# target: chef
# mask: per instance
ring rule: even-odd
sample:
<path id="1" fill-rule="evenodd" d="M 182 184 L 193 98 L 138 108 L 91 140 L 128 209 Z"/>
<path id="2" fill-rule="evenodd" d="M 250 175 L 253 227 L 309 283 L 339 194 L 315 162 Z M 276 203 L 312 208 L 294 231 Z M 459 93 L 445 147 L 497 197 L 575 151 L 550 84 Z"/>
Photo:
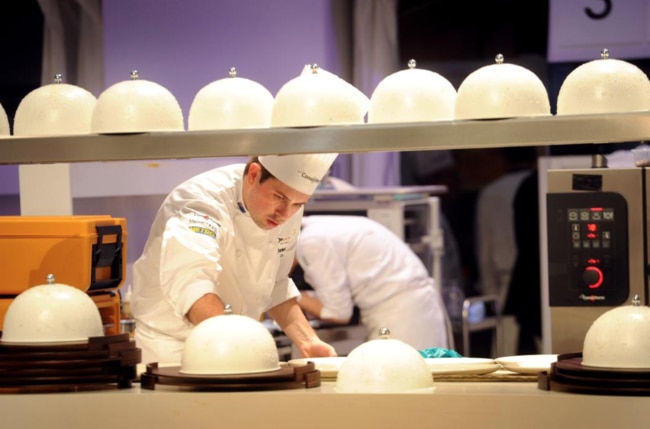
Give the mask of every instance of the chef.
<path id="1" fill-rule="evenodd" d="M 181 184 L 168 195 L 157 212 L 142 254 L 134 265 L 131 304 L 136 323 L 135 341 L 142 350 L 142 362 L 180 362 L 184 341 L 193 327 L 205 319 L 224 313 L 224 305 L 230 305 L 233 313 L 245 315 L 258 320 L 265 311 L 272 317 L 295 344 L 303 357 L 336 356 L 334 348 L 317 337 L 297 303 L 299 292 L 288 275 L 293 262 L 304 206 L 333 163 L 337 154 L 298 154 L 253 157 L 245 164 L 235 164 L 214 169 L 194 177 Z"/>
<path id="2" fill-rule="evenodd" d="M 304 272 L 304 280 L 313 287 L 315 294 L 303 290 L 300 305 L 308 314 L 329 322 L 344 324 L 350 321 L 355 306 L 359 308 L 361 321 L 368 331 L 369 339 L 378 338 L 380 328 L 389 328 L 392 338 L 405 342 L 420 350 L 436 347 L 448 348 L 448 341 L 445 309 L 439 292 L 421 260 L 400 238 L 382 224 L 364 216 L 310 215 L 303 218 L 302 233 L 297 247 L 296 260 Z"/>

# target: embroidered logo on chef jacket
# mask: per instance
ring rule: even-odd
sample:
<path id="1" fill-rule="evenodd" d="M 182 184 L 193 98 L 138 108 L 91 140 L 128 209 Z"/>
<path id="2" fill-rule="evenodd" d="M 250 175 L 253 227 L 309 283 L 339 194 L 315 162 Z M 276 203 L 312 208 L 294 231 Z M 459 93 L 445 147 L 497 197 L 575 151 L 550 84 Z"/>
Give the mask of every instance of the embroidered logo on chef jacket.
<path id="1" fill-rule="evenodd" d="M 213 239 L 216 239 L 217 231 L 220 227 L 220 225 L 217 221 L 206 215 L 195 213 L 190 216 L 188 223 L 188 229 L 198 234 L 205 235 Z"/>
<path id="2" fill-rule="evenodd" d="M 277 241 L 277 245 L 278 245 L 277 251 L 281 258 L 282 257 L 283 257 L 286 252 L 287 248 L 287 245 L 290 243 L 292 236 L 287 236 L 289 237 L 278 237 Z"/>

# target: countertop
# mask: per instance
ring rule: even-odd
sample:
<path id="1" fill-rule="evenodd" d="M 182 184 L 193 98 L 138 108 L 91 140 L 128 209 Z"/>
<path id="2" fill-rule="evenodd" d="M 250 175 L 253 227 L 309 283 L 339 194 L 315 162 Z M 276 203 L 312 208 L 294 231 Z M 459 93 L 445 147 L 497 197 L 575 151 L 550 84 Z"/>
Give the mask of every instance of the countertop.
<path id="1" fill-rule="evenodd" d="M 437 382 L 434 394 L 341 394 L 335 392 L 335 381 L 323 381 L 320 387 L 273 391 L 245 392 L 193 392 L 170 386 L 156 386 L 155 390 L 141 389 L 138 383 L 127 389 L 86 392 L 31 394 L 0 394 L 0 413 L 3 427 L 8 429 L 37 428 L 78 428 L 111 429 L 127 427 L 166 429 L 171 428 L 233 427 L 252 428 L 268 427 L 295 428 L 389 428 L 412 427 L 416 429 L 432 427 L 463 428 L 577 428 L 634 427 L 647 426 L 647 407 L 650 403 L 649 397 L 575 394 L 540 390 L 535 382 Z"/>

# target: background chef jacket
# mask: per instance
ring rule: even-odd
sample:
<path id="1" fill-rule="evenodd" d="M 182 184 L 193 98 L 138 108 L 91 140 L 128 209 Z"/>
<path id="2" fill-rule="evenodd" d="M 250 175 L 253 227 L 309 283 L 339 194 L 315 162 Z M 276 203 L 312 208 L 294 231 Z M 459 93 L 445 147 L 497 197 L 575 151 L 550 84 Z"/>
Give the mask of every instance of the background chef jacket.
<path id="1" fill-rule="evenodd" d="M 352 316 L 354 306 L 359 307 L 361 320 L 368 330 L 370 340 L 376 338 L 381 327 L 389 328 L 392 338 L 406 342 L 418 349 L 434 347 L 447 347 L 448 343 L 442 299 L 423 263 L 413 251 L 391 231 L 374 220 L 360 216 L 311 215 L 303 218 L 303 227 L 296 254 L 305 275 L 305 279 L 314 289 L 323 306 L 320 318 L 346 319 Z"/>
<path id="2" fill-rule="evenodd" d="M 131 303 L 136 323 L 135 339 L 143 354 L 143 362 L 180 362 L 183 343 L 193 326 L 185 316 L 197 299 L 210 292 L 218 295 L 224 303 L 231 305 L 233 313 L 245 315 L 258 319 L 267 310 L 289 299 L 299 296 L 298 290 L 288 276 L 293 261 L 302 215 L 302 209 L 283 224 L 270 230 L 259 228 L 253 221 L 244 206 L 242 197 L 243 163 L 215 169 L 191 178 L 173 190 L 160 207 L 154 220 L 142 255 L 134 264 L 134 277 Z"/>

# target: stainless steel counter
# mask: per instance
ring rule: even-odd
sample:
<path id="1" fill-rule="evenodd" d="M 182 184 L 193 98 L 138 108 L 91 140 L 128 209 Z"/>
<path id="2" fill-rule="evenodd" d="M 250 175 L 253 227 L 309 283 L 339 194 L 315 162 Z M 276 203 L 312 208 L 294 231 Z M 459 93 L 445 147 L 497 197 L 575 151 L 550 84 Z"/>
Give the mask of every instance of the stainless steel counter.
<path id="1" fill-rule="evenodd" d="M 4 427 L 8 429 L 57 428 L 78 428 L 113 429 L 119 427 L 169 429 L 215 427 L 246 428 L 280 427 L 284 428 L 371 428 L 375 429 L 403 427 L 424 428 L 432 427 L 463 428 L 545 428 L 570 428 L 647 427 L 645 407 L 650 403 L 648 397 L 633 397 L 573 394 L 541 391 L 534 382 L 437 382 L 434 394 L 336 394 L 334 382 L 324 382 L 319 388 L 258 392 L 198 392 L 180 391 L 163 386 L 151 391 L 136 387 L 124 390 L 51 394 L 22 394 L 0 395 L 0 413 Z"/>

